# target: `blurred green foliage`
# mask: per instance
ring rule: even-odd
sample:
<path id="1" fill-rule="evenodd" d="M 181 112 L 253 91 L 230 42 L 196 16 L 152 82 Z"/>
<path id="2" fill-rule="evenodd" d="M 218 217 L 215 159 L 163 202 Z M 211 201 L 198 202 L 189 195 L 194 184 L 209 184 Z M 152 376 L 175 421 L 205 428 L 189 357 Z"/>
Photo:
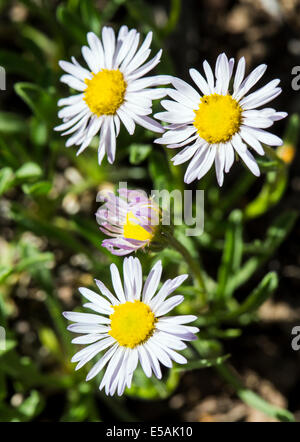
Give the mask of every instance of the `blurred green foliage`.
<path id="1" fill-rule="evenodd" d="M 99 381 L 84 383 L 85 370 L 76 373 L 69 361 L 74 351 L 62 312 L 66 306 L 58 294 L 58 276 L 61 268 L 67 266 L 72 256 L 84 257 L 84 265 L 79 269 L 86 279 L 89 274 L 109 284 L 108 264 L 113 261 L 120 265 L 120 259 L 101 247 L 102 236 L 94 217 L 96 194 L 100 187 L 113 187 L 120 181 L 128 181 L 131 188 L 144 186 L 147 190 L 183 188 L 182 170 L 171 165 L 168 152 L 153 144 L 153 135 L 139 128 L 131 138 L 122 129 L 118 142 L 117 167 L 97 165 L 96 142 L 79 158 L 74 150 L 65 148 L 63 139 L 52 129 L 57 123 L 57 99 L 67 94 L 67 89 L 59 83 L 60 71 L 57 60 L 79 55 L 81 45 L 85 44 L 86 33 L 91 30 L 99 34 L 102 25 L 112 22 L 116 28 L 125 23 L 130 27 L 136 27 L 143 33 L 154 30 L 153 50 L 163 47 L 167 37 L 175 30 L 182 3 L 178 0 L 168 2 L 168 17 L 163 25 L 157 25 L 150 5 L 141 0 L 110 0 L 99 10 L 93 0 L 71 0 L 59 2 L 55 11 L 54 2 L 23 0 L 18 3 L 24 15 L 22 20 L 9 22 L 10 34 L 15 35 L 11 49 L 0 49 L 0 65 L 4 66 L 8 75 L 18 79 L 9 97 L 15 103 L 14 110 L 0 112 L 0 182 L 2 235 L 0 262 L 0 323 L 7 330 L 7 348 L 0 352 L 0 420 L 25 421 L 41 418 L 52 394 L 62 399 L 61 412 L 57 419 L 64 421 L 102 420 L 102 410 L 107 408 L 115 419 L 136 420 L 126 406 L 126 398 L 106 398 L 97 388 Z M 179 313 L 197 314 L 201 330 L 198 341 L 184 352 L 190 361 L 185 367 L 173 367 L 159 382 L 156 378 L 147 379 L 141 370 L 137 370 L 133 387 L 126 395 L 144 400 L 166 398 L 176 390 L 182 371 L 213 367 L 231 383 L 243 400 L 282 420 L 294 420 L 290 413 L 267 404 L 239 384 L 225 366 L 230 355 L 224 354 L 222 340 L 241 336 L 243 326 L 258 319 L 257 309 L 276 289 L 278 281 L 275 272 L 267 273 L 254 289 L 250 279 L 273 255 L 292 229 L 298 214 L 292 211 L 280 214 L 267 229 L 264 237 L 244 240 L 244 231 L 247 219 L 261 217 L 282 198 L 288 177 L 288 166 L 266 147 L 267 156 L 261 166 L 265 173 L 260 193 L 251 201 L 247 195 L 255 179 L 245 170 L 238 185 L 224 193 L 216 185 L 210 173 L 198 186 L 206 192 L 205 232 L 198 237 L 185 237 L 184 226 L 177 226 L 176 236 L 201 266 L 200 254 L 213 253 L 220 263 L 215 280 L 208 272 L 203 261 L 208 305 L 203 305 L 203 294 L 191 277 L 182 289 L 187 301 L 177 309 Z M 18 315 L 18 289 L 26 278 L 28 289 L 42 292 L 43 307 L 38 309 L 42 316 L 36 317 L 37 312 L 31 311 L 30 300 L 25 303 L 26 312 L 36 335 L 34 347 L 28 356 L 18 341 L 14 320 Z M 191 271 L 176 250 L 166 249 L 159 254 L 165 267 L 164 277 Z M 173 63 L 165 50 L 157 72 L 173 74 Z M 156 256 L 140 253 L 145 275 Z M 11 1 L 1 0 L 0 5 L 1 13 L 10 15 Z M 73 292 L 82 280 L 78 275 L 72 287 Z M 83 204 L 88 195 L 93 199 L 86 209 Z M 298 133 L 299 123 L 294 119 L 294 132 Z M 114 21 L 121 9 L 122 22 Z M 91 277 L 87 283 L 92 287 Z"/>

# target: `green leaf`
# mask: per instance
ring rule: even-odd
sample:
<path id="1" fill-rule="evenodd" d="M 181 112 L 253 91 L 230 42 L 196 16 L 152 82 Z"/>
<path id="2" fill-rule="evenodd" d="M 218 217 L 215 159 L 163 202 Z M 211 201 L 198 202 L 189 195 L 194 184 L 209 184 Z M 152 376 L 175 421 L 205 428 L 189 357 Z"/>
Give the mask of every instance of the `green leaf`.
<path id="1" fill-rule="evenodd" d="M 245 313 L 250 313 L 256 311 L 273 293 L 276 289 L 278 285 L 278 278 L 276 272 L 269 272 L 254 290 L 236 310 L 234 310 L 225 316 L 226 319 L 231 319 L 235 317 L 238 317 Z"/>
<path id="2" fill-rule="evenodd" d="M 32 184 L 25 184 L 22 186 L 22 190 L 23 190 L 25 194 L 28 194 L 36 196 L 46 195 L 51 189 L 52 187 L 52 183 L 48 181 L 42 181 Z"/>
<path id="3" fill-rule="evenodd" d="M 260 192 L 255 199 L 248 204 L 245 209 L 244 212 L 246 218 L 255 218 L 262 215 L 279 202 L 283 195 L 287 185 L 288 175 L 286 165 L 276 166 L 275 170 L 272 170 L 267 173 L 265 182 Z"/>
<path id="4" fill-rule="evenodd" d="M 207 339 L 200 337 L 202 338 L 192 342 L 193 347 L 195 348 L 201 357 L 201 358 L 208 359 L 212 359 L 220 357 L 224 353 L 223 348 L 223 347 L 220 341 L 216 339 Z"/>
<path id="5" fill-rule="evenodd" d="M 13 272 L 13 268 L 11 267 L 5 266 L 1 266 L 0 269 L 0 284 L 2 284 Z"/>
<path id="6" fill-rule="evenodd" d="M 54 261 L 54 255 L 50 252 L 46 252 L 42 253 L 37 253 L 31 256 L 21 259 L 19 263 L 15 266 L 15 271 L 20 272 L 29 269 L 32 271 L 35 267 L 36 266 L 41 264 L 45 265 L 45 263 Z"/>
<path id="7" fill-rule="evenodd" d="M 231 277 L 239 270 L 241 262 L 243 251 L 242 226 L 242 214 L 239 210 L 235 210 L 230 214 L 226 231 L 224 249 L 221 263 L 218 274 L 218 284 L 217 295 L 219 299 L 227 298 L 231 296 L 234 288 L 231 283 Z"/>
<path id="8" fill-rule="evenodd" d="M 130 389 L 126 389 L 126 395 L 134 397 L 138 397 L 142 399 L 164 399 L 170 396 L 174 391 L 178 385 L 179 381 L 179 374 L 174 367 L 169 370 L 167 379 L 159 380 L 155 377 L 147 378 L 143 370 L 140 367 L 135 371 L 132 385 Z"/>
<path id="9" fill-rule="evenodd" d="M 10 339 L 6 339 L 5 342 L 5 348 L 3 349 L 2 350 L 0 345 L 0 361 L 2 356 L 10 351 L 16 347 L 17 343 L 15 340 Z M 0 364 L 1 366 L 1 361 Z"/>
<path id="10" fill-rule="evenodd" d="M 61 349 L 57 338 L 53 330 L 47 327 L 43 327 L 39 332 L 39 338 L 43 346 L 46 348 L 54 355 L 59 359 L 61 358 Z"/>
<path id="11" fill-rule="evenodd" d="M 14 174 L 11 168 L 10 167 L 6 167 L 0 170 L 0 195 L 1 195 L 6 192 L 9 188 L 11 188 L 14 183 Z"/>
<path id="12" fill-rule="evenodd" d="M 132 144 L 129 149 L 130 153 L 130 155 L 129 160 L 131 164 L 137 165 L 141 163 L 147 158 L 150 153 L 152 148 L 151 145 L 147 144 Z"/>
<path id="13" fill-rule="evenodd" d="M 26 132 L 27 128 L 24 118 L 18 115 L 11 112 L 0 112 L 0 132 L 5 133 L 11 133 L 9 134 L 15 133 Z"/>
<path id="14" fill-rule="evenodd" d="M 81 16 L 84 23 L 89 29 L 97 34 L 101 33 L 100 32 L 101 26 L 101 21 L 100 19 L 101 17 L 98 10 L 96 8 L 93 0 L 85 0 L 84 2 L 80 2 L 80 6 Z"/>
<path id="15" fill-rule="evenodd" d="M 53 254 L 49 252 L 43 253 L 37 253 L 33 256 L 22 258 L 14 267 L 4 266 L 0 266 L 0 284 L 3 284 L 8 277 L 15 272 L 21 272 L 30 269 L 34 268 L 34 266 L 44 263 L 44 264 L 48 262 L 53 262 L 54 258 Z"/>
<path id="16" fill-rule="evenodd" d="M 33 65 L 30 61 L 25 59 L 21 54 L 16 52 L 5 50 L 0 50 L 0 66 L 4 67 L 7 73 L 11 73 L 20 75 L 26 79 L 32 79 L 36 78 L 36 70 L 40 68 L 37 64 Z"/>
<path id="17" fill-rule="evenodd" d="M 47 91 L 43 89 L 39 86 L 32 83 L 20 82 L 15 84 L 15 91 L 24 101 L 31 109 L 37 117 L 46 122 L 50 125 L 52 121 L 56 118 L 56 101 L 54 96 Z"/>
<path id="18" fill-rule="evenodd" d="M 294 113 L 289 118 L 286 130 L 285 131 L 283 138 L 285 144 L 290 144 L 295 147 L 297 146 L 299 137 L 300 127 L 300 118 L 298 114 Z"/>
<path id="19" fill-rule="evenodd" d="M 57 9 L 57 19 L 63 26 L 66 32 L 68 32 L 72 38 L 79 43 L 82 44 L 86 42 L 86 35 L 89 30 L 89 28 L 85 26 L 80 19 L 80 15 L 72 12 L 68 10 L 68 8 L 64 5 L 60 4 Z"/>
<path id="20" fill-rule="evenodd" d="M 153 151 L 149 159 L 149 173 L 154 185 L 154 190 L 161 190 L 165 189 L 170 191 L 174 190 L 172 184 L 172 178 L 166 158 L 161 152 Z"/>
<path id="21" fill-rule="evenodd" d="M 46 145 L 48 138 L 48 131 L 47 124 L 39 119 L 35 117 L 32 117 L 30 121 L 30 127 L 29 125 L 30 131 L 30 137 L 33 143 L 38 146 Z"/>
<path id="22" fill-rule="evenodd" d="M 16 178 L 21 181 L 35 179 L 39 178 L 42 174 L 42 171 L 39 165 L 33 162 L 30 162 L 26 163 L 22 166 L 16 171 Z"/>
<path id="23" fill-rule="evenodd" d="M 278 159 L 277 161 L 273 160 L 272 160 L 257 158 L 256 160 L 261 170 L 267 172 L 271 170 L 277 170 L 278 166 L 281 166 L 281 162 L 279 158 Z"/>
<path id="24" fill-rule="evenodd" d="M 111 0 L 105 4 L 105 6 L 102 11 L 101 18 L 102 23 L 106 23 L 111 21 L 113 17 L 116 13 L 118 9 L 126 2 L 127 5 L 128 4 L 128 0 L 127 3 L 126 0 Z"/>
<path id="25" fill-rule="evenodd" d="M 241 268 L 231 279 L 231 283 L 234 289 L 245 283 L 255 272 L 259 268 L 274 254 L 276 250 L 288 235 L 292 229 L 299 215 L 296 211 L 287 211 L 277 217 L 267 231 L 266 238 L 263 243 L 263 248 L 264 252 L 258 256 L 255 256 L 248 259 Z"/>
<path id="26" fill-rule="evenodd" d="M 183 366 L 177 367 L 174 369 L 178 372 L 181 372 L 190 371 L 203 368 L 206 368 L 222 364 L 223 362 L 227 360 L 230 356 L 229 354 L 215 358 L 209 359 L 201 359 L 189 362 Z"/>
<path id="27" fill-rule="evenodd" d="M 24 415 L 27 418 L 31 419 L 42 411 L 44 403 L 44 401 L 42 397 L 38 391 L 35 390 L 31 391 L 30 396 L 24 400 L 22 404 L 18 407 L 18 411 Z"/>
<path id="28" fill-rule="evenodd" d="M 295 421 L 293 414 L 287 410 L 281 408 L 273 405 L 269 403 L 257 394 L 245 387 L 241 381 L 230 367 L 225 364 L 221 364 L 215 366 L 216 371 L 235 389 L 236 393 L 240 399 L 248 405 L 269 415 L 281 421 L 291 422 Z"/>

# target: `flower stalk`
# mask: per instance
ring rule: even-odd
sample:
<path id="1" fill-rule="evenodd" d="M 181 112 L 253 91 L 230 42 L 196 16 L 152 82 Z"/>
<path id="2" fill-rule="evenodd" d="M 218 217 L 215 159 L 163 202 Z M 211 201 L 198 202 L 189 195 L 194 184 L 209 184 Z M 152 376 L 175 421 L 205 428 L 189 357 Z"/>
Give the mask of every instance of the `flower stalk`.
<path id="1" fill-rule="evenodd" d="M 206 295 L 206 289 L 204 277 L 201 270 L 199 263 L 195 260 L 187 248 L 181 243 L 172 235 L 168 237 L 169 243 L 176 251 L 180 253 L 190 268 L 194 275 L 196 279 L 199 288 L 203 290 L 201 294 L 202 300 L 201 298 L 201 302 L 204 306 L 207 302 Z"/>

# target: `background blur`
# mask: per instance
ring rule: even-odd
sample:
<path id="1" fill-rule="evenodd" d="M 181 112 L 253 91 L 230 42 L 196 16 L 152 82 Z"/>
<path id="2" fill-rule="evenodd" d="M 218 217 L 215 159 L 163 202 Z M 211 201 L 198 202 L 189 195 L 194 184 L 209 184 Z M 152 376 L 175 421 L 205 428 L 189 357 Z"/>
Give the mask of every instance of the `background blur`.
<path id="1" fill-rule="evenodd" d="M 137 129 L 133 138 L 122 131 L 117 144 L 117 158 L 114 166 L 97 166 L 96 143 L 77 158 L 74 148 L 65 149 L 64 140 L 52 129 L 57 123 L 57 99 L 69 95 L 68 88 L 59 84 L 60 71 L 57 60 L 80 56 L 80 48 L 86 41 L 86 33 L 91 30 L 99 34 L 102 25 L 111 25 L 117 30 L 123 23 L 144 33 L 154 30 L 153 54 L 162 46 L 164 53 L 156 72 L 176 75 L 189 81 L 188 68 L 201 68 L 204 58 L 214 64 L 217 55 L 224 51 L 230 57 L 246 56 L 248 72 L 261 62 L 269 65 L 263 81 L 280 78 L 283 92 L 273 105 L 279 110 L 297 114 L 300 110 L 300 92 L 292 89 L 292 67 L 300 65 L 300 0 L 206 0 L 200 1 L 112 0 L 86 1 L 0 0 L 0 65 L 6 69 L 6 91 L 0 91 L 0 323 L 7 331 L 6 351 L 0 354 L 0 420 L 82 421 L 86 420 L 201 421 L 252 421 L 273 419 L 241 402 L 211 367 L 180 374 L 174 369 L 164 382 L 139 378 L 132 392 L 120 399 L 107 398 L 97 390 L 97 383 L 84 383 L 85 371 L 76 372 L 69 360 L 75 349 L 70 346 L 71 334 L 65 330 L 67 324 L 60 312 L 80 306 L 78 286 L 92 286 L 94 276 L 109 284 L 108 265 L 121 262 L 101 247 L 102 235 L 95 220 L 96 194 L 102 188 L 112 189 L 120 181 L 127 181 L 132 188 L 181 188 L 184 169 L 168 167 L 170 155 L 161 146 L 153 144 L 153 134 Z M 300 352 L 291 348 L 291 329 L 300 323 L 300 224 L 289 221 L 292 216 L 287 218 L 286 238 L 271 258 L 271 253 L 257 265 L 257 272 L 237 293 L 241 297 L 254 287 L 268 270 L 278 271 L 279 286 L 273 297 L 262 305 L 256 319 L 232 337 L 214 329 L 203 333 L 203 345 L 217 352 L 222 344 L 222 354 L 231 354 L 231 361 L 247 386 L 275 405 L 289 408 L 300 421 Z M 214 232 L 213 239 L 223 241 L 224 222 L 233 206 L 243 210 L 260 191 L 264 178 L 254 181 L 239 163 L 226 178 L 221 192 L 216 186 L 214 172 L 197 187 L 206 190 L 205 202 L 208 212 L 205 228 Z M 244 235 L 250 245 L 264 236 L 269 225 L 279 214 L 300 212 L 300 154 L 296 155 L 289 169 L 289 178 L 282 199 L 246 223 Z M 199 247 L 208 272 L 215 278 L 223 244 L 210 241 L 210 237 L 205 235 L 193 244 L 186 239 L 188 247 L 196 252 Z M 159 254 L 164 263 L 164 279 L 186 270 L 178 253 L 166 250 Z M 288 123 L 284 119 L 274 126 L 275 133 L 282 137 Z M 150 267 L 153 256 L 142 254 L 144 274 Z M 245 186 L 236 185 L 243 172 Z M 195 301 L 190 300 L 190 308 L 196 311 Z"/>

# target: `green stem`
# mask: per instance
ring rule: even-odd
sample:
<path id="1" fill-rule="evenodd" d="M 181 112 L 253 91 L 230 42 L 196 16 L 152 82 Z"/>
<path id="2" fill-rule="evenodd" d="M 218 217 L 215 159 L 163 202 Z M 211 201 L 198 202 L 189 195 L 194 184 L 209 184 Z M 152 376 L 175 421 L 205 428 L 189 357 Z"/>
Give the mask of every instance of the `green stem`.
<path id="1" fill-rule="evenodd" d="M 180 16 L 181 8 L 181 0 L 171 0 L 171 7 L 168 21 L 164 29 L 163 30 L 164 36 L 166 36 L 172 33 L 176 27 Z"/>
<path id="2" fill-rule="evenodd" d="M 256 409 L 261 411 L 266 414 L 281 421 L 287 421 L 291 422 L 295 420 L 293 414 L 287 410 L 275 406 L 269 403 L 262 398 L 254 392 L 248 389 L 242 384 L 241 380 L 237 377 L 232 369 L 228 365 L 224 364 L 221 364 L 214 367 L 221 377 L 234 388 L 239 398 L 248 405 Z"/>
<path id="3" fill-rule="evenodd" d="M 206 289 L 204 280 L 201 269 L 199 264 L 192 256 L 186 247 L 181 243 L 172 235 L 169 236 L 169 241 L 171 245 L 176 251 L 180 253 L 185 260 L 195 276 L 199 286 L 203 291 L 202 296 L 202 302 L 204 306 L 206 303 Z"/>

